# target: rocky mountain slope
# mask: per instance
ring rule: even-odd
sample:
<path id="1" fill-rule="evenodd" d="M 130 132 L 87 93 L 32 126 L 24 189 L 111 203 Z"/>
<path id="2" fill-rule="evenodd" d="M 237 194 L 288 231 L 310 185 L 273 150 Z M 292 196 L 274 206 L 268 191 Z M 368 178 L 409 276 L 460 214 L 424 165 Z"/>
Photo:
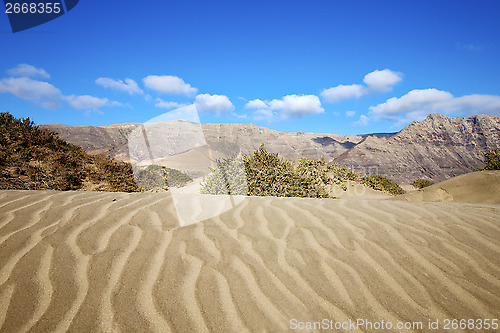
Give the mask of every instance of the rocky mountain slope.
<path id="1" fill-rule="evenodd" d="M 400 181 L 408 181 L 419 178 L 426 178 L 436 181 L 440 181 L 469 172 L 481 166 L 483 162 L 483 155 L 487 147 L 500 147 L 500 117 L 481 115 L 466 117 L 448 117 L 438 114 L 431 114 L 424 120 L 420 122 L 414 122 L 386 140 L 372 137 L 367 138 L 338 157 L 334 159 L 338 163 L 351 166 L 358 170 L 385 175 Z"/>
<path id="2" fill-rule="evenodd" d="M 250 124 L 205 124 L 201 125 L 206 142 L 215 158 L 239 151 L 251 153 L 264 143 L 269 152 L 275 152 L 288 159 L 296 159 L 307 156 L 315 158 L 322 158 L 352 167 L 357 171 L 370 174 L 378 173 L 402 182 L 423 178 L 439 181 L 471 171 L 482 165 L 483 155 L 487 147 L 500 147 L 500 117 L 480 115 L 465 118 L 461 117 L 452 118 L 437 114 L 431 114 L 423 121 L 413 123 L 397 133 L 357 135 L 316 134 L 299 132 L 295 133 L 280 132 Z M 128 147 L 128 137 L 142 125 L 134 123 L 126 123 L 100 127 L 57 125 L 41 125 L 56 132 L 68 142 L 81 146 L 87 151 L 93 154 L 105 154 L 116 159 L 129 161 L 131 158 Z M 207 153 L 195 148 L 173 158 L 171 167 L 182 168 L 185 159 L 191 162 L 191 166 L 187 167 L 194 175 L 205 172 L 209 165 Z M 168 124 L 168 130 L 161 133 L 162 143 L 190 140 L 190 133 L 178 133 L 182 125 L 178 120 Z M 159 143 L 151 142 L 162 149 L 167 149 Z"/>
<path id="3" fill-rule="evenodd" d="M 242 151 L 246 153 L 253 153 L 263 142 L 269 151 L 278 153 L 285 158 L 292 160 L 307 156 L 314 158 L 324 158 L 328 160 L 332 160 L 353 147 L 368 137 L 391 137 L 394 133 L 384 134 L 352 135 L 318 134 L 298 132 L 294 133 L 280 132 L 251 124 L 202 124 L 204 139 L 217 156 Z M 87 151 L 93 154 L 105 154 L 113 158 L 126 161 L 130 160 L 128 144 L 128 136 L 142 124 L 136 123 L 126 123 L 99 127 L 62 125 L 42 125 L 40 126 L 56 132 L 63 138 L 69 142 L 82 147 Z M 162 125 L 164 132 L 155 131 L 166 141 L 165 136 L 170 135 L 172 143 L 178 141 L 181 135 L 183 140 L 190 140 L 189 135 L 183 136 L 187 133 L 180 134 L 178 129 L 183 121 L 173 121 L 166 125 Z M 185 125 L 184 128 L 189 132 L 197 130 Z"/>

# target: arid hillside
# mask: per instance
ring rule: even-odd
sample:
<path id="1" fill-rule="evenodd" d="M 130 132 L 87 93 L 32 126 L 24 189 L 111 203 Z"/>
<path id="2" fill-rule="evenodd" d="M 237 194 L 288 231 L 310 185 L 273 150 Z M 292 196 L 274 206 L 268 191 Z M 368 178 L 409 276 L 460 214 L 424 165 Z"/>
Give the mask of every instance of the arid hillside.
<path id="1" fill-rule="evenodd" d="M 295 133 L 280 132 L 250 124 L 203 124 L 202 128 L 205 139 L 215 158 L 239 151 L 250 153 L 256 150 L 263 142 L 269 151 L 294 161 L 301 157 L 321 158 L 351 167 L 360 173 L 377 173 L 394 179 L 401 182 L 407 182 L 419 178 L 440 181 L 469 172 L 482 165 L 484 153 L 487 147 L 500 147 L 500 117 L 481 115 L 466 117 L 448 117 L 438 114 L 431 114 L 424 121 L 414 122 L 397 133 L 389 133 L 357 135 L 316 134 L 299 132 Z M 80 146 L 92 154 L 105 154 L 119 160 L 129 161 L 128 135 L 141 124 L 126 123 L 99 127 L 59 125 L 41 125 L 54 131 L 70 143 Z M 182 154 L 192 164 L 188 167 L 193 174 L 207 170 L 209 163 L 205 152 L 199 149 L 187 150 Z M 172 157 L 172 166 L 182 170 L 183 161 Z M 173 132 L 171 141 L 179 141 L 178 133 Z M 178 123 L 174 121 L 168 127 L 177 127 Z M 168 132 L 163 132 L 164 142 Z M 199 164 L 199 170 L 195 170 Z"/>

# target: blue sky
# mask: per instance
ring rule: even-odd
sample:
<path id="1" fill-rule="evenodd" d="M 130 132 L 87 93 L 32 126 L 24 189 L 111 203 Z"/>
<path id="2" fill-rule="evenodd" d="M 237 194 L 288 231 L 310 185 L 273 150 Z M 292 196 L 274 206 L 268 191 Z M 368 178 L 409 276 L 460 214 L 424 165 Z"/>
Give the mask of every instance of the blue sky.
<path id="1" fill-rule="evenodd" d="M 398 131 L 413 120 L 421 120 L 432 112 L 455 116 L 479 114 L 500 115 L 500 36 L 500 1 L 247 1 L 150 1 L 146 2 L 82 0 L 72 11 L 46 24 L 15 34 L 11 32 L 6 14 L 0 13 L 0 109 L 21 117 L 29 117 L 37 123 L 56 123 L 80 125 L 102 125 L 125 122 L 143 122 L 183 105 L 196 104 L 202 123 L 249 122 L 283 131 L 349 134 Z"/>

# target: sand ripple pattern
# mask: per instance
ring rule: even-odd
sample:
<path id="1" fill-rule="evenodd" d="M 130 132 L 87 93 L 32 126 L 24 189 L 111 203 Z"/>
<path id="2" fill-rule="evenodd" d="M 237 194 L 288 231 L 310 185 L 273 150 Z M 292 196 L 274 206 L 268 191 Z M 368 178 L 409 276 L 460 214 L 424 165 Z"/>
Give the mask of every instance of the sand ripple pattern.
<path id="1" fill-rule="evenodd" d="M 171 197 L 168 193 L 141 193 L 137 194 L 37 191 L 2 191 L 0 198 L 0 332 L 274 332 L 290 330 L 290 320 L 317 321 L 327 318 L 336 321 L 363 318 L 374 321 L 415 322 L 441 319 L 500 318 L 500 205 L 384 201 L 272 198 L 247 198 L 233 210 L 201 223 L 180 229 Z"/>

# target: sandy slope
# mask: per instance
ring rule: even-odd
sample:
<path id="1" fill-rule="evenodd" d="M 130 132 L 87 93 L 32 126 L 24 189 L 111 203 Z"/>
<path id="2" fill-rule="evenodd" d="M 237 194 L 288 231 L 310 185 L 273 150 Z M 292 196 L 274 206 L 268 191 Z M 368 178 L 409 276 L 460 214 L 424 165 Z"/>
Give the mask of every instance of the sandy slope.
<path id="1" fill-rule="evenodd" d="M 446 203 L 412 203 L 399 201 L 268 198 L 247 198 L 233 210 L 201 223 L 179 229 L 170 193 L 147 193 L 133 194 L 37 191 L 1 191 L 0 199 L 0 332 L 44 332 L 48 331 L 95 332 L 103 331 L 144 332 L 193 332 L 197 331 L 240 332 L 284 331 L 290 328 L 290 320 L 317 321 L 327 318 L 338 321 L 361 318 L 376 321 L 422 321 L 426 326 L 429 319 L 500 318 L 500 205 L 481 205 Z"/>
<path id="2" fill-rule="evenodd" d="M 500 171 L 485 171 L 468 173 L 430 186 L 420 190 L 414 191 L 393 199 L 400 200 L 415 202 L 420 202 L 424 201 L 431 202 L 452 202 L 477 203 L 500 204 Z"/>

